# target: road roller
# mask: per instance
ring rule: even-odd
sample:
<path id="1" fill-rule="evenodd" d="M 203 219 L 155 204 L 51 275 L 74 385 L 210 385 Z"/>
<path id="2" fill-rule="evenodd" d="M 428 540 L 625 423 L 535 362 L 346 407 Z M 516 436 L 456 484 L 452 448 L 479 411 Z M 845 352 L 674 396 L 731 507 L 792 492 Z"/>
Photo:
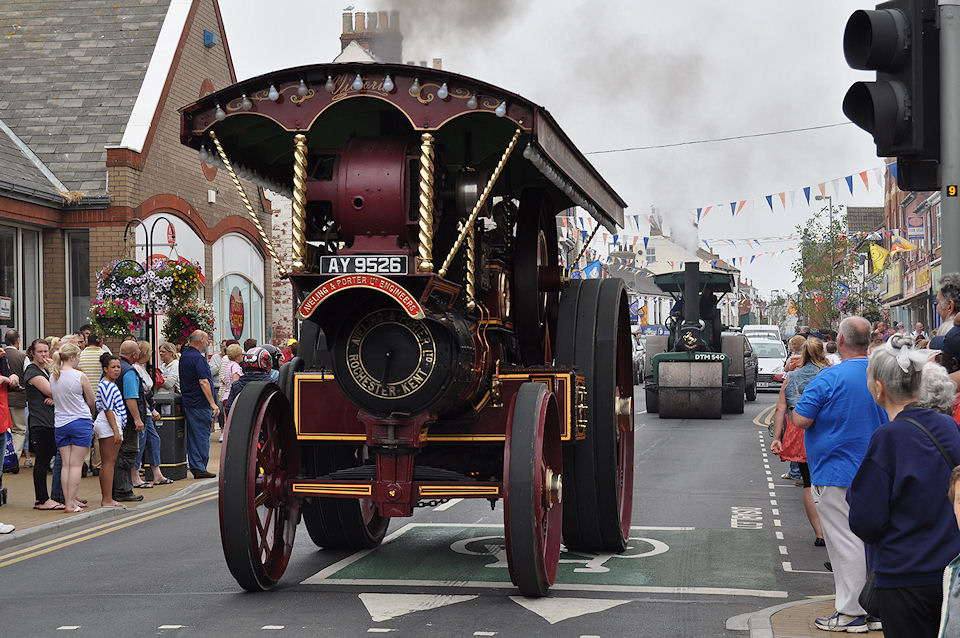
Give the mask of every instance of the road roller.
<path id="1" fill-rule="evenodd" d="M 660 418 L 701 419 L 720 419 L 723 413 L 744 413 L 745 399 L 752 387 L 755 396 L 755 380 L 748 389 L 745 366 L 749 351 L 745 338 L 739 334 L 724 334 L 718 304 L 725 294 L 735 292 L 735 278 L 729 273 L 700 270 L 698 261 L 684 262 L 684 270 L 654 275 L 654 282 L 659 288 L 673 297 L 674 305 L 667 319 L 668 336 L 647 336 L 643 378 L 647 413 L 658 413 Z"/>

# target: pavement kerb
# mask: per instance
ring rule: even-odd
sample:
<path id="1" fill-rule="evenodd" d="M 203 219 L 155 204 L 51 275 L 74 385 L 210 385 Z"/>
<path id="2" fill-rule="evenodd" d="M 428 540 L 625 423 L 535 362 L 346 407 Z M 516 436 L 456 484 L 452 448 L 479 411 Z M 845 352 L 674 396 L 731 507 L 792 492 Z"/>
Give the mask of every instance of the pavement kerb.
<path id="1" fill-rule="evenodd" d="M 774 638 L 774 632 L 771 619 L 774 614 L 782 610 L 802 605 L 819 603 L 822 599 L 803 599 L 805 600 L 794 601 L 743 614 L 729 618 L 726 622 L 726 629 L 732 631 L 749 631 L 750 638 Z"/>
<path id="2" fill-rule="evenodd" d="M 38 540 L 107 520 L 144 512 L 163 506 L 197 493 L 215 491 L 218 487 L 218 479 L 208 479 L 193 483 L 173 494 L 163 498 L 123 509 L 106 507 L 95 508 L 89 511 L 39 525 L 33 526 L 0 536 L 0 551 L 11 549 L 22 544 Z"/>

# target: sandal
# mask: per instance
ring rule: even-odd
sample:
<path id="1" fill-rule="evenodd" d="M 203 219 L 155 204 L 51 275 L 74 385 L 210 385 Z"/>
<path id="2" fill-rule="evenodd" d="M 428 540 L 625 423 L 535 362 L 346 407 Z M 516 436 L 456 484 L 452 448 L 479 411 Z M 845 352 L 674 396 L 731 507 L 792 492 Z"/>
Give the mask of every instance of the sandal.
<path id="1" fill-rule="evenodd" d="M 154 481 L 153 484 L 154 486 L 159 485 L 166 485 L 171 484 L 174 482 L 172 479 L 164 477 L 161 481 Z"/>
<path id="2" fill-rule="evenodd" d="M 148 482 L 143 482 L 139 484 L 137 484 L 132 486 L 133 488 L 144 489 L 148 489 L 153 488 L 153 484 Z"/>
<path id="3" fill-rule="evenodd" d="M 64 505 L 59 503 L 53 507 L 41 507 L 42 504 L 38 503 L 33 508 L 34 510 L 45 511 L 61 511 L 65 509 Z"/>

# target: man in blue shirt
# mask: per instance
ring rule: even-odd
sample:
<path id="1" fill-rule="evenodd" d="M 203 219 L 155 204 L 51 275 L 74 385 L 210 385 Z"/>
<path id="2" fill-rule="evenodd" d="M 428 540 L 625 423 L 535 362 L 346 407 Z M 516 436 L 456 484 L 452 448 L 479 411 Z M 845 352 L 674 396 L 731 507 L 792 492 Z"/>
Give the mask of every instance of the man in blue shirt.
<path id="1" fill-rule="evenodd" d="M 195 479 L 216 477 L 216 475 L 206 470 L 209 459 L 210 437 L 214 421 L 219 413 L 219 409 L 213 397 L 211 372 L 205 354 L 210 337 L 203 331 L 197 330 L 190 335 L 189 344 L 184 350 L 179 361 L 179 373 L 182 403 L 186 424 L 186 448 L 188 465 Z"/>
<path id="2" fill-rule="evenodd" d="M 888 419 L 867 388 L 867 350 L 870 339 L 870 324 L 862 317 L 850 317 L 841 321 L 837 344 L 842 363 L 824 369 L 809 382 L 795 408 L 792 422 L 806 431 L 804 440 L 815 500 L 834 576 L 836 595 L 836 614 L 827 618 L 818 618 L 815 623 L 818 628 L 829 631 L 866 631 L 869 623 L 857 599 L 866 579 L 864 544 L 849 528 L 846 493 L 863 459 L 871 437 L 876 429 Z"/>
<path id="3" fill-rule="evenodd" d="M 113 500 L 124 502 L 132 502 L 141 501 L 144 497 L 133 492 L 132 474 L 139 448 L 138 433 L 143 430 L 146 416 L 146 404 L 143 395 L 140 377 L 133 365 L 138 361 L 140 355 L 137 343 L 133 341 L 124 341 L 121 346 L 120 352 L 121 364 L 121 375 L 118 382 L 127 412 L 127 421 L 123 424 L 119 424 L 122 428 L 123 440 L 115 462 L 112 491 Z"/>

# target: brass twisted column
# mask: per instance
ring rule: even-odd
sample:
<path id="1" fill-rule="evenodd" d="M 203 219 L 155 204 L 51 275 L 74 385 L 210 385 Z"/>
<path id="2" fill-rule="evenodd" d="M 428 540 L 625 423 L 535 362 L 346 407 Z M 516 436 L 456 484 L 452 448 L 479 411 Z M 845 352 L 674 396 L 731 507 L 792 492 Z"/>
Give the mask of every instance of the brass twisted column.
<path id="1" fill-rule="evenodd" d="M 432 254 L 433 250 L 434 196 L 434 161 L 433 136 L 429 133 L 425 133 L 421 136 L 419 182 L 419 229 L 418 260 L 417 271 L 427 273 L 433 272 Z"/>
<path id="2" fill-rule="evenodd" d="M 465 240 L 468 229 L 472 228 L 480 211 L 485 204 L 499 176 L 517 143 L 522 132 L 522 128 L 517 128 L 512 138 L 488 181 L 464 227 L 459 234 L 457 239 L 446 258 L 438 274 L 444 277 L 453 259 Z"/>
<path id="3" fill-rule="evenodd" d="M 305 234 L 306 173 L 307 161 L 306 135 L 298 134 L 294 136 L 295 143 L 293 193 L 292 204 L 292 234 L 293 270 L 304 270 Z"/>
<path id="4" fill-rule="evenodd" d="M 475 272 L 476 268 L 475 235 L 475 227 L 471 225 L 466 236 L 467 251 L 466 270 L 466 284 L 467 308 L 473 310 L 476 306 L 476 277 Z"/>
<path id="5" fill-rule="evenodd" d="M 220 158 L 237 188 L 238 193 L 246 208 L 248 213 L 259 233 L 261 238 L 274 261 L 281 277 L 286 277 L 287 272 L 274 249 L 268 236 L 262 226 L 248 198 L 240 181 L 235 172 L 229 159 L 226 155 L 218 138 L 213 130 L 210 130 L 209 135 L 213 142 Z"/>

